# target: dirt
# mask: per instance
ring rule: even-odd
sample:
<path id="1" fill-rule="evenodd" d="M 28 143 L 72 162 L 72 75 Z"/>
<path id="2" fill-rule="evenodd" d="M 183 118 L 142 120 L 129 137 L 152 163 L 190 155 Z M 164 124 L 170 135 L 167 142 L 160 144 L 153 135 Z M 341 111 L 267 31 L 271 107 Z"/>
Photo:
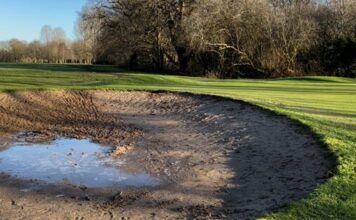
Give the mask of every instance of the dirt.
<path id="1" fill-rule="evenodd" d="M 114 152 L 117 146 L 135 146 L 119 156 L 124 158 L 132 165 L 127 169 L 133 169 L 132 163 L 162 181 L 161 186 L 144 188 L 108 188 L 94 189 L 66 184 L 48 184 L 34 180 L 20 180 L 3 173 L 0 177 L 0 219 L 249 219 L 273 212 L 308 195 L 329 177 L 334 166 L 333 159 L 326 149 L 308 129 L 286 118 L 247 104 L 216 97 L 166 93 L 97 91 L 95 92 L 16 92 L 0 94 L 0 150 L 6 149 L 21 131 L 27 141 L 40 142 L 51 141 L 57 137 L 84 138 L 112 146 Z"/>
<path id="2" fill-rule="evenodd" d="M 125 146 L 120 146 L 114 147 L 116 148 L 112 151 L 111 155 L 114 157 L 119 157 L 127 154 L 133 151 L 134 150 L 134 146 L 132 145 L 123 145 Z"/>

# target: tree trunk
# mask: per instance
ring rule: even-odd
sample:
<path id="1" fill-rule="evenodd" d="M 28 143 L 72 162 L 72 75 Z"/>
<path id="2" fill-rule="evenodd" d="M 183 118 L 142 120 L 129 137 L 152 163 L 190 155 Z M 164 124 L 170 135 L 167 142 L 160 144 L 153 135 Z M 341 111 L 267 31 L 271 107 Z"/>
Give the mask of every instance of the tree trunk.
<path id="1" fill-rule="evenodd" d="M 179 46 L 175 48 L 178 57 L 179 67 L 179 72 L 183 73 L 187 70 L 189 63 L 191 55 L 191 54 L 187 49 L 186 47 Z"/>

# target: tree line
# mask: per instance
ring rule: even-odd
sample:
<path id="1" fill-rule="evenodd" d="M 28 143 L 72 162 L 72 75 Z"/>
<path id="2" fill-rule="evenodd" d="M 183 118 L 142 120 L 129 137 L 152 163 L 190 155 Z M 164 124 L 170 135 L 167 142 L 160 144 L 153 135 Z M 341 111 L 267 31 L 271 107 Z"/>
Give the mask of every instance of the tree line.
<path id="1" fill-rule="evenodd" d="M 79 63 L 90 64 L 93 59 L 93 54 L 89 43 L 82 38 L 80 38 L 73 42 L 69 41 L 66 37 L 66 35 L 63 29 L 58 27 L 56 29 L 46 25 L 41 28 L 40 40 L 35 40 L 29 43 L 16 39 L 12 39 L 6 42 L 2 42 L 0 45 L 0 62 L 17 63 Z"/>
<path id="2" fill-rule="evenodd" d="M 206 74 L 221 77 L 269 77 L 292 76 L 312 74 L 355 76 L 356 28 L 356 1 L 352 0 L 90 0 L 81 13 L 80 29 L 83 36 L 91 45 L 93 62 L 116 64 L 156 71 L 171 71 L 195 74 Z"/>

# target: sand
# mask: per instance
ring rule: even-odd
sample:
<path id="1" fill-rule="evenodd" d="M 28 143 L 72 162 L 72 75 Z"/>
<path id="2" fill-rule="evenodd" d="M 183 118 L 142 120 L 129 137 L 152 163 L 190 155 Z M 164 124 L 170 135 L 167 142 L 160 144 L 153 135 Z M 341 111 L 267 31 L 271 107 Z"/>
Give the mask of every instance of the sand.
<path id="1" fill-rule="evenodd" d="M 58 137 L 66 137 L 91 140 L 112 146 L 114 151 L 119 146 L 133 146 L 128 153 L 120 154 L 130 165 L 127 169 L 141 168 L 162 181 L 160 186 L 148 188 L 120 188 L 93 189 L 63 184 L 48 184 L 32 180 L 18 180 L 6 174 L 0 174 L 0 219 L 251 219 L 279 210 L 292 202 L 304 198 L 330 177 L 335 165 L 334 158 L 312 133 L 309 129 L 287 118 L 248 104 L 218 97 L 169 93 L 94 91 L 86 92 L 13 92 L 0 94 L 0 151 L 8 147 L 19 132 L 36 133 L 32 136 L 33 142 L 50 141 Z"/>

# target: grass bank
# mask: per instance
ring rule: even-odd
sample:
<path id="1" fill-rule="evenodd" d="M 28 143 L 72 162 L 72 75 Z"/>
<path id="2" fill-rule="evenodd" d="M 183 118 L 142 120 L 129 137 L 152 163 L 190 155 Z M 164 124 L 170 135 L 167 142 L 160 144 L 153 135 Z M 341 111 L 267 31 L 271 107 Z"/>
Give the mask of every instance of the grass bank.
<path id="1" fill-rule="evenodd" d="M 308 77 L 273 80 L 222 80 L 193 77 L 169 76 L 154 74 L 126 73 L 114 67 L 102 66 L 68 65 L 26 65 L 0 64 L 0 91 L 18 90 L 63 89 L 104 89 L 127 90 L 164 90 L 219 95 L 249 102 L 285 115 L 291 118 L 298 120 L 311 128 L 336 156 L 339 164 L 334 177 L 320 187 L 306 199 L 295 203 L 289 207 L 277 213 L 268 215 L 266 219 L 356 219 L 356 79 L 329 77 Z"/>

